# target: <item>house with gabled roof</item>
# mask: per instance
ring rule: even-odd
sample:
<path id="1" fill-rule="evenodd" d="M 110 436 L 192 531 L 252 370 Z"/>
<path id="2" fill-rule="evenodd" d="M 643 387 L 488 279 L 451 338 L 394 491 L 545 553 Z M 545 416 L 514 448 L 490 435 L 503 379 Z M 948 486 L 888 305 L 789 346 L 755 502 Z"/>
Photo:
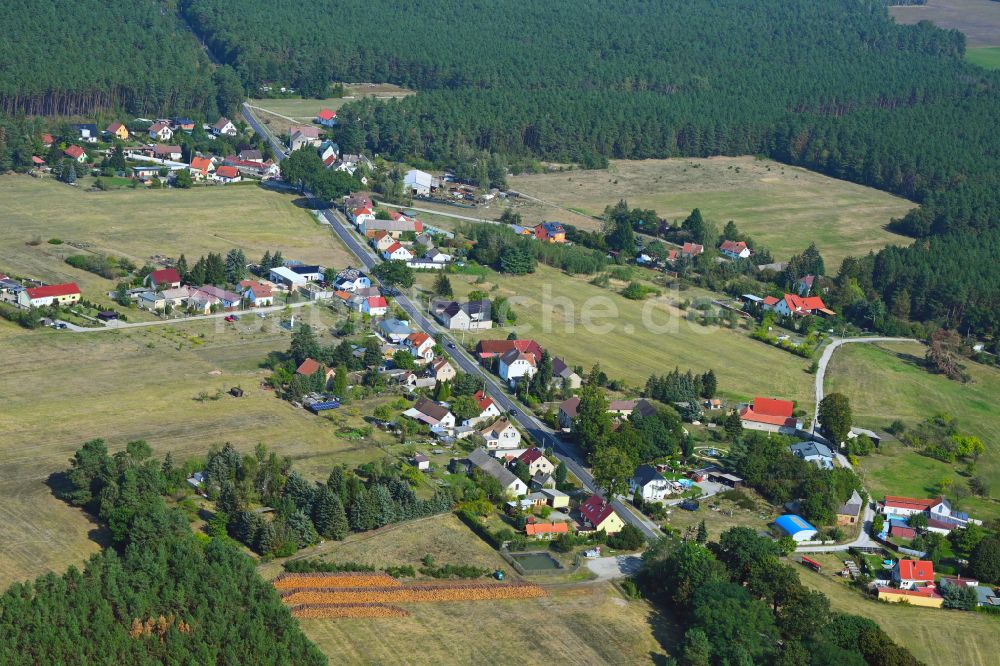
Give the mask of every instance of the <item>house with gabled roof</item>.
<path id="1" fill-rule="evenodd" d="M 739 413 L 742 425 L 747 429 L 786 434 L 793 434 L 801 428 L 801 421 L 793 416 L 794 408 L 794 402 L 771 398 L 756 397 L 752 403 L 742 408 Z"/>
<path id="2" fill-rule="evenodd" d="M 498 480 L 503 490 L 517 497 L 521 497 L 527 494 L 528 488 L 526 484 L 509 470 L 501 464 L 485 450 L 480 448 L 471 452 L 466 459 L 468 463 L 467 469 L 476 469 Z"/>
<path id="3" fill-rule="evenodd" d="M 242 176 L 239 170 L 236 166 L 224 165 L 216 169 L 214 177 L 216 181 L 223 183 L 233 183 L 242 181 Z"/>
<path id="4" fill-rule="evenodd" d="M 264 307 L 273 305 L 273 291 L 270 285 L 251 280 L 244 280 L 239 283 L 244 299 L 253 307 Z"/>
<path id="5" fill-rule="evenodd" d="M 189 167 L 189 171 L 194 179 L 199 180 L 203 180 L 209 178 L 215 171 L 216 167 L 212 159 L 200 156 L 196 156 L 191 158 L 191 163 Z"/>
<path id="6" fill-rule="evenodd" d="M 212 127 L 212 134 L 216 136 L 229 136 L 233 137 L 238 134 L 238 130 L 234 123 L 225 117 L 220 117 L 216 123 Z"/>
<path id="7" fill-rule="evenodd" d="M 63 152 L 66 155 L 75 161 L 81 164 L 86 162 L 88 158 L 85 150 L 81 147 L 74 144 L 67 147 Z"/>
<path id="8" fill-rule="evenodd" d="M 146 284 L 154 289 L 160 290 L 164 289 L 177 288 L 181 286 L 181 277 L 178 271 L 174 268 L 166 268 L 152 271 L 146 278 Z"/>
<path id="9" fill-rule="evenodd" d="M 419 332 L 413 332 L 404 340 L 404 344 L 415 358 L 421 358 L 430 362 L 434 357 L 434 348 L 436 341 L 432 337 L 425 333 Z"/>
<path id="10" fill-rule="evenodd" d="M 377 326 L 380 333 L 390 342 L 394 344 L 403 343 L 413 331 L 409 328 L 409 322 L 393 318 L 388 318 L 380 321 Z"/>
<path id="11" fill-rule="evenodd" d="M 522 378 L 526 377 L 530 378 L 537 373 L 537 362 L 535 356 L 531 353 L 514 348 L 500 356 L 498 369 L 498 373 L 500 377 L 512 385 Z"/>
<path id="12" fill-rule="evenodd" d="M 97 143 L 99 138 L 99 133 L 96 124 L 90 123 L 79 123 L 73 125 L 73 128 L 77 130 L 81 141 L 89 143 Z"/>
<path id="13" fill-rule="evenodd" d="M 487 420 L 501 416 L 501 412 L 496 402 L 481 390 L 475 393 L 473 397 L 479 410 L 478 415 L 464 421 L 463 425 L 470 426 L 474 426 Z"/>
<path id="14" fill-rule="evenodd" d="M 566 235 L 565 228 L 558 222 L 549 221 L 540 223 L 533 228 L 535 238 L 540 241 L 550 243 L 566 243 Z"/>
<path id="15" fill-rule="evenodd" d="M 703 245 L 689 242 L 685 242 L 682 247 L 681 251 L 681 255 L 686 258 L 693 258 L 703 253 L 704 249 Z"/>
<path id="16" fill-rule="evenodd" d="M 173 135 L 173 131 L 170 126 L 166 121 L 159 121 L 150 126 L 148 130 L 149 137 L 154 140 L 161 141 L 168 141 L 172 139 Z"/>
<path id="17" fill-rule="evenodd" d="M 819 442 L 811 441 L 803 441 L 792 444 L 788 447 L 789 451 L 798 458 L 811 463 L 822 469 L 833 469 L 834 463 L 834 452 L 827 446 Z"/>
<path id="18" fill-rule="evenodd" d="M 786 293 L 781 299 L 769 296 L 763 300 L 763 309 L 773 311 L 782 316 L 804 316 L 808 315 L 821 316 L 834 316 L 836 313 L 826 307 L 822 299 L 818 296 L 806 297 Z"/>
<path id="19" fill-rule="evenodd" d="M 487 300 L 477 300 L 464 303 L 456 301 L 437 301 L 432 304 L 431 312 L 440 323 L 450 330 L 483 330 L 492 328 L 491 309 L 491 302 Z"/>
<path id="20" fill-rule="evenodd" d="M 573 423 L 577 416 L 577 412 L 581 399 L 577 396 L 573 396 L 560 404 L 558 416 L 560 427 L 565 430 L 572 430 Z"/>
<path id="21" fill-rule="evenodd" d="M 240 305 L 242 300 L 242 295 L 211 285 L 204 285 L 197 290 L 202 293 L 216 298 L 225 310 L 229 311 L 237 309 Z"/>
<path id="22" fill-rule="evenodd" d="M 805 275 L 807 276 L 800 277 L 796 283 L 797 292 L 799 296 L 807 296 L 813 289 L 815 279 L 815 275 Z"/>
<path id="23" fill-rule="evenodd" d="M 657 501 L 661 500 L 670 493 L 670 484 L 655 468 L 649 465 L 639 465 L 629 481 L 630 492 L 634 494 L 638 492 L 644 501 Z"/>
<path id="24" fill-rule="evenodd" d="M 625 523 L 607 500 L 597 495 L 592 495 L 579 505 L 579 512 L 581 519 L 581 527 L 586 530 L 603 531 L 609 535 L 616 534 L 624 528 Z"/>
<path id="25" fill-rule="evenodd" d="M 334 127 L 337 123 L 337 116 L 336 112 L 324 107 L 317 115 L 315 120 L 319 124 L 328 127 Z"/>
<path id="26" fill-rule="evenodd" d="M 388 310 L 388 304 L 385 297 L 379 295 L 377 296 L 372 296 L 362 299 L 361 308 L 361 312 L 370 316 L 383 316 L 387 314 Z"/>
<path id="27" fill-rule="evenodd" d="M 365 273 L 358 269 L 348 267 L 338 273 L 333 285 L 336 290 L 351 292 L 356 292 L 360 289 L 372 287 L 371 280 Z"/>
<path id="28" fill-rule="evenodd" d="M 438 427 L 447 429 L 454 428 L 456 423 L 455 417 L 448 408 L 427 398 L 421 397 L 416 401 L 412 407 L 403 412 L 403 415 L 432 427 Z"/>
<path id="29" fill-rule="evenodd" d="M 447 359 L 442 356 L 435 359 L 428 364 L 427 369 L 427 374 L 437 382 L 443 382 L 453 380 L 457 374 L 455 369 Z M 465 425 L 469 425 L 466 421 Z"/>
<path id="30" fill-rule="evenodd" d="M 320 130 L 313 126 L 305 126 L 297 125 L 290 128 L 289 146 L 292 151 L 297 150 L 305 146 L 317 146 L 320 142 Z"/>
<path id="31" fill-rule="evenodd" d="M 933 562 L 929 560 L 917 560 L 901 559 L 892 568 L 892 580 L 900 589 L 912 589 L 934 583 L 935 577 Z"/>
<path id="32" fill-rule="evenodd" d="M 479 433 L 486 441 L 486 446 L 488 450 L 506 450 L 519 448 L 521 441 L 521 434 L 507 418 L 500 418 L 491 425 L 480 430 Z"/>
<path id="33" fill-rule="evenodd" d="M 854 490 L 850 498 L 835 511 L 837 525 L 844 525 L 855 524 L 859 519 L 864 503 L 863 499 L 856 489 Z"/>
<path id="34" fill-rule="evenodd" d="M 75 282 L 59 284 L 29 287 L 17 293 L 18 303 L 24 307 L 40 307 L 56 305 L 67 305 L 79 302 L 81 295 L 80 289 Z"/>
<path id="35" fill-rule="evenodd" d="M 582 387 L 582 379 L 571 366 L 570 368 L 561 358 L 557 357 L 552 359 L 553 385 L 562 388 L 574 390 Z"/>
<path id="36" fill-rule="evenodd" d="M 741 241 L 724 240 L 719 249 L 721 254 L 731 259 L 741 259 L 750 257 L 751 251 L 745 242 Z"/>
<path id="37" fill-rule="evenodd" d="M 395 260 L 402 261 L 410 261 L 413 257 L 412 252 L 398 242 L 394 242 L 382 251 L 382 257 L 387 261 Z"/>
<path id="38" fill-rule="evenodd" d="M 532 477 L 539 475 L 549 475 L 554 472 L 555 466 L 546 458 L 541 450 L 536 447 L 532 447 L 527 449 L 516 458 L 527 466 Z"/>
<path id="39" fill-rule="evenodd" d="M 129 132 L 126 126 L 120 122 L 113 122 L 106 128 L 105 133 L 110 136 L 118 139 L 124 141 L 129 138 Z"/>

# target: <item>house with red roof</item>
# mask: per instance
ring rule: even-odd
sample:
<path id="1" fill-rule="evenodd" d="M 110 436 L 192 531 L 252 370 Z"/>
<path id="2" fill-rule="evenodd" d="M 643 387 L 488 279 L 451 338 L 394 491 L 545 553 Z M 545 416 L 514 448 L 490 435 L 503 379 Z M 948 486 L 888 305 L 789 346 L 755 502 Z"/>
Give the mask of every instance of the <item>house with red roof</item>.
<path id="1" fill-rule="evenodd" d="M 878 588 L 878 600 L 890 603 L 907 603 L 907 605 L 936 608 L 942 608 L 944 599 L 934 586 L 909 589 L 902 589 L 882 586 Z"/>
<path id="2" fill-rule="evenodd" d="M 363 299 L 361 306 L 361 312 L 370 316 L 383 316 L 387 314 L 388 310 L 388 303 L 384 296 L 371 296 Z"/>
<path id="3" fill-rule="evenodd" d="M 741 259 L 750 257 L 751 251 L 745 242 L 741 241 L 724 240 L 719 249 L 720 253 L 731 259 Z"/>
<path id="4" fill-rule="evenodd" d="M 334 127 L 337 123 L 337 116 L 336 112 L 324 107 L 316 116 L 316 122 L 321 125 L 328 127 Z"/>
<path id="5" fill-rule="evenodd" d="M 273 304 L 273 291 L 270 285 L 251 280 L 244 280 L 239 283 L 240 289 L 245 300 L 253 307 L 265 307 Z"/>
<path id="6" fill-rule="evenodd" d="M 81 293 L 75 282 L 61 284 L 30 287 L 18 293 L 18 303 L 24 307 L 39 307 L 57 305 L 68 305 L 80 301 Z"/>
<path id="7" fill-rule="evenodd" d="M 591 531 L 604 531 L 609 535 L 615 534 L 623 529 L 625 523 L 617 514 L 609 502 L 598 495 L 591 495 L 578 508 L 581 520 L 581 529 Z"/>
<path id="8" fill-rule="evenodd" d="M 535 239 L 543 242 L 554 243 L 566 243 L 566 235 L 565 228 L 559 222 L 543 222 L 533 228 Z"/>
<path id="9" fill-rule="evenodd" d="M 756 397 L 751 404 L 743 407 L 739 413 L 743 427 L 747 429 L 786 434 L 793 434 L 802 427 L 801 421 L 793 416 L 794 408 L 794 402 L 772 398 Z"/>
<path id="10" fill-rule="evenodd" d="M 181 277 L 178 271 L 174 268 L 167 268 L 153 271 L 146 278 L 146 284 L 152 288 L 158 290 L 181 287 Z"/>
<path id="11" fill-rule="evenodd" d="M 388 261 L 391 260 L 408 261 L 414 258 L 412 252 L 398 242 L 394 242 L 382 252 L 383 258 Z"/>
<path id="12" fill-rule="evenodd" d="M 533 355 L 540 361 L 543 350 L 541 346 L 533 340 L 527 339 L 520 339 L 518 340 L 482 340 L 477 343 L 476 350 L 477 357 L 482 361 L 501 356 L 512 349 L 516 349 Z"/>
<path id="13" fill-rule="evenodd" d="M 686 258 L 693 258 L 703 253 L 704 249 L 703 245 L 689 242 L 685 242 L 682 247 L 681 251 L 681 255 Z"/>
<path id="14" fill-rule="evenodd" d="M 550 474 L 554 472 L 555 466 L 547 459 L 539 448 L 535 447 L 531 447 L 526 450 L 517 458 L 527 466 L 532 477 L 538 474 Z"/>
<path id="15" fill-rule="evenodd" d="M 434 358 L 434 348 L 436 341 L 432 337 L 425 333 L 421 332 L 414 332 L 405 338 L 404 344 L 415 358 L 421 358 L 429 361 Z"/>
<path id="16" fill-rule="evenodd" d="M 88 158 L 85 150 L 81 147 L 74 144 L 69 146 L 64 150 L 64 154 L 79 163 L 85 163 Z"/>
<path id="17" fill-rule="evenodd" d="M 224 183 L 230 183 L 239 182 L 242 180 L 242 176 L 237 166 L 225 165 L 217 168 L 214 177 L 216 181 Z"/>
<path id="18" fill-rule="evenodd" d="M 189 170 L 193 178 L 197 180 L 202 180 L 207 178 L 214 173 L 216 169 L 215 164 L 212 159 L 206 157 L 196 156 L 192 158 Z"/>
<path id="19" fill-rule="evenodd" d="M 929 585 L 933 585 L 935 578 L 933 562 L 928 560 L 915 560 L 901 559 L 894 566 L 892 570 L 892 580 L 900 589 L 912 589 Z"/>
<path id="20" fill-rule="evenodd" d="M 823 302 L 821 297 L 816 296 L 810 297 L 804 297 L 794 294 L 785 293 L 782 299 L 767 296 L 762 303 L 765 310 L 771 310 L 782 316 L 804 316 L 808 315 L 821 316 L 832 316 L 836 313 L 829 310 Z"/>
<path id="21" fill-rule="evenodd" d="M 358 206 L 360 207 L 348 208 L 347 215 L 355 225 L 359 227 L 359 230 L 363 229 L 365 224 L 376 219 L 372 209 L 368 206 Z"/>
<path id="22" fill-rule="evenodd" d="M 525 534 L 530 537 L 533 537 L 537 539 L 552 538 L 560 534 L 569 533 L 569 523 L 561 522 L 530 522 L 525 524 Z"/>
<path id="23" fill-rule="evenodd" d="M 113 122 L 106 128 L 105 133 L 108 135 L 123 141 L 127 140 L 129 137 L 129 133 L 127 128 L 122 122 Z"/>
<path id="24" fill-rule="evenodd" d="M 43 133 L 41 136 L 41 140 L 43 147 L 48 148 L 52 146 L 55 141 L 54 137 L 49 133 Z"/>

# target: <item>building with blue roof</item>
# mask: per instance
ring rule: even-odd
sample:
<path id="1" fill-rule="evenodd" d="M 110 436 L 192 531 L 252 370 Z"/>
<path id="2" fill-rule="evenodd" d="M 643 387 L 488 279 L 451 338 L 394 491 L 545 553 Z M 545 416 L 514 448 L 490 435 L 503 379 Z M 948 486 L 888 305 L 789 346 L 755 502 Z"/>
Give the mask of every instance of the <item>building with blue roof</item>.
<path id="1" fill-rule="evenodd" d="M 775 520 L 774 524 L 786 534 L 798 542 L 809 541 L 814 539 L 818 533 L 818 530 L 799 516 L 794 514 L 785 514 Z"/>

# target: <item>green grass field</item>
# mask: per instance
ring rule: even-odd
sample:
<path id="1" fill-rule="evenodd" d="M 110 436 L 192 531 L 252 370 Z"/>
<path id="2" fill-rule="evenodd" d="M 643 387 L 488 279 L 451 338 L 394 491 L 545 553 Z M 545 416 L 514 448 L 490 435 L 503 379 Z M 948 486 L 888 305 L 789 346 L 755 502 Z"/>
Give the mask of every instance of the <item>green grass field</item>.
<path id="1" fill-rule="evenodd" d="M 803 583 L 826 594 L 834 610 L 863 616 L 874 620 L 895 642 L 908 648 L 916 658 L 930 666 L 985 666 L 996 663 L 995 658 L 1000 646 L 1000 618 L 978 613 L 928 608 L 886 603 L 864 597 L 862 593 L 847 586 L 843 579 L 832 577 L 826 568 L 823 573 L 816 573 L 795 564 Z M 833 563 L 832 558 L 820 555 L 821 564 Z"/>
<path id="2" fill-rule="evenodd" d="M 63 261 L 66 256 L 91 252 L 127 257 L 140 266 L 158 255 L 175 258 L 184 253 L 191 264 L 202 254 L 242 247 L 250 261 L 258 260 L 266 251 L 282 250 L 284 257 L 341 268 L 350 263 L 352 256 L 328 229 L 319 225 L 309 211 L 290 204 L 296 197 L 251 186 L 201 188 L 186 190 L 120 190 L 108 192 L 87 192 L 50 180 L 38 180 L 25 176 L 0 176 L 0 206 L 6 231 L 0 238 L 0 271 L 41 279 L 50 282 L 77 281 L 86 297 L 95 299 L 114 287 L 114 283 L 94 274 L 73 268 Z M 49 238 L 61 238 L 62 245 L 47 244 Z M 28 245 L 34 238 L 42 240 L 38 246 Z"/>
<path id="3" fill-rule="evenodd" d="M 679 159 L 631 161 L 612 161 L 608 170 L 558 172 L 509 178 L 511 188 L 552 205 L 520 200 L 516 205 L 527 220 L 554 219 L 594 229 L 600 222 L 572 211 L 581 211 L 589 216 L 600 216 L 606 206 L 625 198 L 630 206 L 655 209 L 661 217 L 673 220 L 685 218 L 695 206 L 721 230 L 729 219 L 771 251 L 776 260 L 784 260 L 816 241 L 830 272 L 835 272 L 844 256 L 859 256 L 893 243 L 908 243 L 907 239 L 884 230 L 886 224 L 914 207 L 913 203 L 882 192 L 768 160 L 760 160 L 750 157 L 720 157 L 705 159 Z M 496 205 L 497 216 L 503 209 Z"/>
<path id="4" fill-rule="evenodd" d="M 842 392 L 850 398 L 856 421 L 859 425 L 882 429 L 897 418 L 912 426 L 937 412 L 946 412 L 958 418 L 961 429 L 979 436 L 986 444 L 986 452 L 977 465 L 977 474 L 991 481 L 994 497 L 1000 492 L 1000 453 L 994 444 L 1000 439 L 1000 412 L 995 404 L 1000 391 L 1000 370 L 969 362 L 967 368 L 974 380 L 964 385 L 937 375 L 930 375 L 915 362 L 923 359 L 924 347 L 914 343 L 881 345 L 848 345 L 837 351 L 828 370 L 826 390 Z M 890 441 L 877 453 L 861 461 L 869 488 L 876 497 L 887 494 L 928 496 L 941 478 L 951 477 L 955 484 L 964 486 L 967 481 L 958 473 L 964 470 L 964 463 L 947 464 L 921 455 Z M 963 502 L 963 507 L 979 518 L 1000 517 L 1000 504 L 996 500 L 970 497 Z"/>
<path id="5" fill-rule="evenodd" d="M 541 264 L 535 274 L 519 277 L 503 276 L 491 292 L 496 276 L 485 284 L 475 285 L 472 276 L 451 275 L 450 279 L 457 296 L 461 297 L 474 289 L 508 297 L 517 317 L 516 331 L 520 337 L 536 339 L 571 366 L 582 365 L 587 371 L 598 361 L 611 377 L 624 379 L 634 386 L 643 386 L 650 373 L 663 374 L 677 367 L 703 373 L 712 367 L 717 374 L 721 393 L 732 398 L 747 398 L 756 395 L 771 395 L 798 400 L 801 407 L 810 410 L 813 400 L 811 389 L 812 377 L 805 372 L 808 361 L 749 338 L 745 331 L 706 327 L 684 320 L 682 312 L 670 303 L 705 295 L 702 291 L 693 289 L 639 302 L 627 300 L 615 291 L 591 285 L 588 277 L 569 276 Z M 509 329 L 495 329 L 474 334 L 484 338 L 505 338 Z M 434 276 L 422 273 L 419 284 L 429 289 Z"/>
<path id="6" fill-rule="evenodd" d="M 991 0 L 927 0 L 926 4 L 907 6 L 903 5 L 889 7 L 889 12 L 899 24 L 914 24 L 920 21 L 929 21 L 942 29 L 956 29 L 966 34 L 967 46 L 975 47 L 1000 45 L 1000 6 Z"/>
<path id="7" fill-rule="evenodd" d="M 969 48 L 966 52 L 966 59 L 970 62 L 986 69 L 995 70 L 1000 70 L 1000 47 L 980 47 L 978 48 Z"/>
<path id="8" fill-rule="evenodd" d="M 79 563 L 99 546 L 87 535 L 94 527 L 84 514 L 56 499 L 45 482 L 49 475 L 66 469 L 72 453 L 87 439 L 103 437 L 114 451 L 130 440 L 146 439 L 159 457 L 170 451 L 176 460 L 204 454 L 211 444 L 231 442 L 244 451 L 261 442 L 294 459 L 296 468 L 311 478 L 325 478 L 334 463 L 358 464 L 384 454 L 376 445 L 388 437 L 377 432 L 370 441 L 349 441 L 335 435 L 340 426 L 358 426 L 370 408 L 351 404 L 331 415 L 338 423 L 308 414 L 258 386 L 268 373 L 258 366 L 269 351 L 287 349 L 290 334 L 270 326 L 260 331 L 248 330 L 260 320 L 246 318 L 237 325 L 201 322 L 122 331 L 77 334 L 48 330 L 26 331 L 0 321 L 0 340 L 5 348 L 0 383 L 5 408 L 0 409 L 0 519 L 0 586 Z M 248 394 L 239 400 L 226 395 L 215 401 L 196 401 L 195 396 L 239 385 Z M 323 345 L 332 339 L 323 334 Z"/>

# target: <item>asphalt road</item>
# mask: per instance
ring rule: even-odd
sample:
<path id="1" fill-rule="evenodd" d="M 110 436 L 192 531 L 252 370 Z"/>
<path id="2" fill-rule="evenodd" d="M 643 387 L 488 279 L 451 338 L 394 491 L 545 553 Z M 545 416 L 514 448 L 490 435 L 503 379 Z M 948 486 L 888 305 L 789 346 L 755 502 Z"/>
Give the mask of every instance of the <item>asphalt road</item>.
<path id="1" fill-rule="evenodd" d="M 603 496 L 584 464 L 582 454 L 574 444 L 564 441 L 534 415 L 511 397 L 501 383 L 472 358 L 458 342 L 423 314 L 423 310 L 406 295 L 401 293 L 394 299 L 417 326 L 440 342 L 444 342 L 449 347 L 449 354 L 462 371 L 480 377 L 491 389 L 491 396 L 515 422 L 542 447 L 551 447 L 575 477 L 591 492 Z M 350 224 L 336 211 L 328 209 L 319 212 L 332 229 L 368 271 L 381 261 L 350 229 Z M 622 519 L 638 528 L 649 538 L 663 536 L 658 527 L 646 518 L 639 515 L 619 499 L 615 498 L 610 500 L 612 506 Z M 255 118 L 248 104 L 244 104 L 243 116 L 255 131 L 268 139 L 274 148 L 276 162 L 286 157 L 284 146 Z"/>

